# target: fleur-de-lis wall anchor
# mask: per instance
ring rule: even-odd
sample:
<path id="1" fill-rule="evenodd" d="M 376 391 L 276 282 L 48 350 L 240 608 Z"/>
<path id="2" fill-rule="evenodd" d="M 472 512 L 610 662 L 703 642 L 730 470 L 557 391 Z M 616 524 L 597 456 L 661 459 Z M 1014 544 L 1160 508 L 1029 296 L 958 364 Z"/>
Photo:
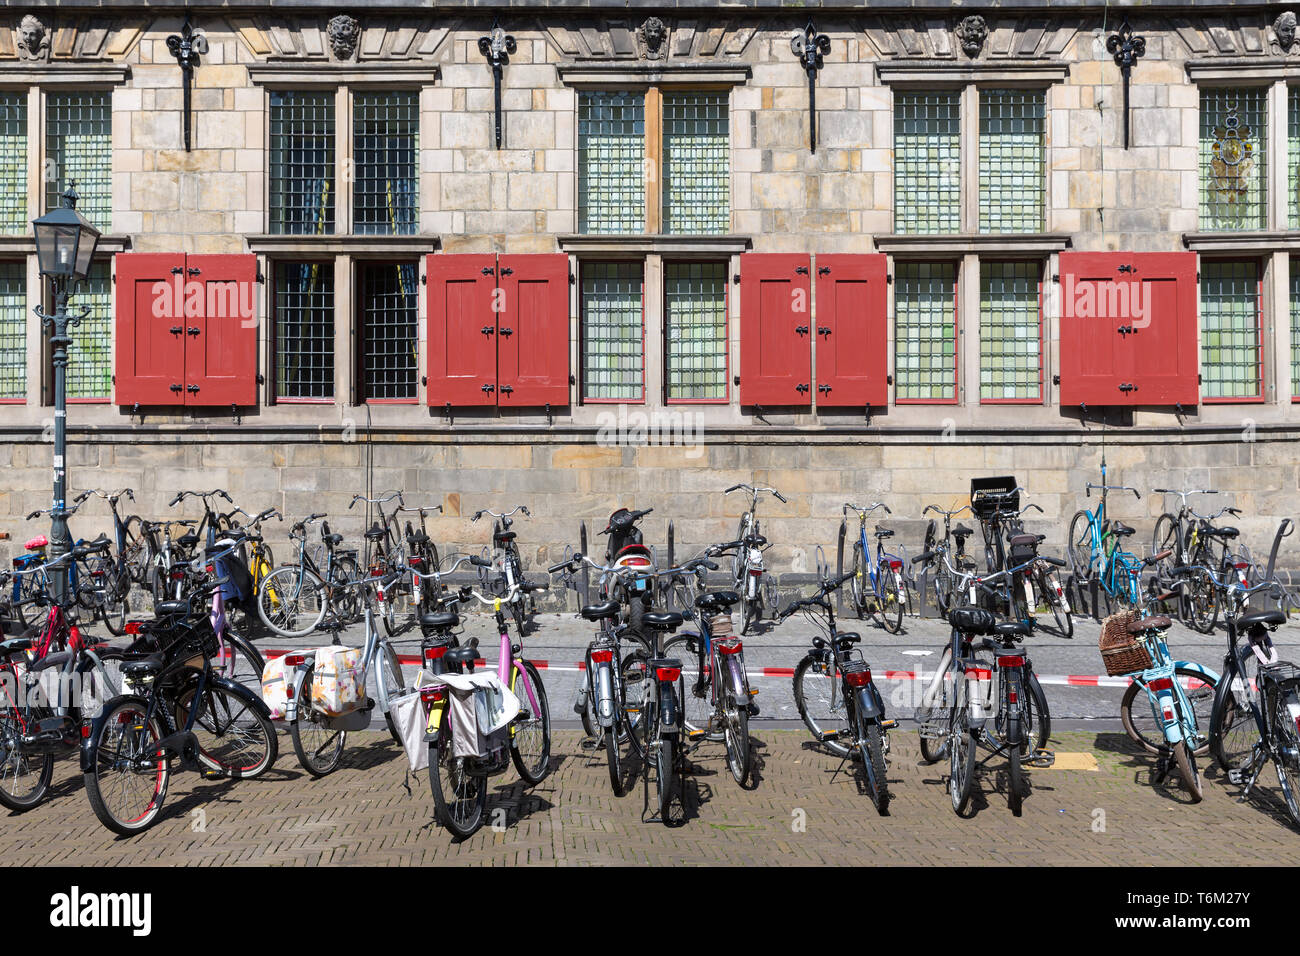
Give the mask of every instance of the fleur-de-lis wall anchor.
<path id="1" fill-rule="evenodd" d="M 810 151 L 815 153 L 817 139 L 816 130 L 816 104 L 815 93 L 817 72 L 823 65 L 823 57 L 831 50 L 831 41 L 827 35 L 817 33 L 810 18 L 803 32 L 795 34 L 791 41 L 792 52 L 798 57 L 807 74 L 809 90 Z"/>
<path id="2" fill-rule="evenodd" d="M 1120 68 L 1123 86 L 1123 110 L 1124 148 L 1128 150 L 1130 143 L 1130 85 L 1131 71 L 1138 58 L 1145 56 L 1146 40 L 1143 36 L 1135 36 L 1126 18 L 1118 32 L 1110 35 L 1107 39 L 1106 47 Z"/>
<path id="3" fill-rule="evenodd" d="M 206 37 L 192 31 L 188 11 L 181 33 L 168 36 L 165 42 L 170 53 L 177 61 L 182 70 L 184 147 L 188 153 L 191 149 L 191 92 L 194 68 L 200 64 L 201 55 L 205 55 L 209 49 Z"/>
<path id="4" fill-rule="evenodd" d="M 509 56 L 516 52 L 517 44 L 513 35 L 507 34 L 496 20 L 490 33 L 479 38 L 478 43 L 479 50 L 487 59 L 493 71 L 495 102 L 495 144 L 498 151 L 502 146 L 502 85 L 503 68 L 509 61 Z"/>

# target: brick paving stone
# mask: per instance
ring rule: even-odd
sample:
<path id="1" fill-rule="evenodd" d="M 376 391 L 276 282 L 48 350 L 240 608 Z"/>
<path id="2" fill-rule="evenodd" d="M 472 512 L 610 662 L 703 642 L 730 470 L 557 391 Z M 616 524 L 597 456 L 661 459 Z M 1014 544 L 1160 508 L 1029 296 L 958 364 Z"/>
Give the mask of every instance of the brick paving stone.
<path id="1" fill-rule="evenodd" d="M 90 813 L 74 760 L 57 763 L 52 799 L 29 813 L 0 817 L 0 860 L 12 866 L 255 865 L 600 865 L 604 864 L 903 865 L 1243 865 L 1280 862 L 1300 851 L 1300 832 L 1289 825 L 1270 769 L 1261 795 L 1242 805 L 1219 773 L 1203 763 L 1206 800 L 1193 806 L 1178 787 L 1152 785 L 1153 759 L 1136 752 L 1120 733 L 1065 732 L 1053 739 L 1056 750 L 1095 754 L 1098 771 L 1035 769 L 1023 817 L 1015 819 L 1005 806 L 1006 765 L 997 759 L 979 771 L 971 818 L 954 816 L 946 793 L 946 765 L 923 766 L 915 733 L 895 731 L 889 781 L 894 797 L 889 818 L 879 817 L 836 758 L 817 750 L 800 730 L 756 731 L 757 785 L 743 791 L 728 774 L 720 745 L 706 745 L 695 754 L 687 781 L 687 821 L 676 829 L 641 821 L 642 795 L 639 780 L 623 799 L 613 797 L 602 757 L 581 749 L 579 731 L 555 732 L 552 774 L 536 788 L 525 789 L 511 771 L 494 781 L 487 812 L 505 811 L 505 830 L 487 828 L 460 844 L 435 824 L 426 774 L 405 778 L 405 757 L 383 732 L 356 733 L 340 770 L 316 781 L 300 769 L 288 747 L 263 780 L 207 783 L 192 774 L 175 774 L 163 816 L 146 834 L 117 840 Z M 807 829 L 795 832 L 796 811 L 801 811 Z"/>

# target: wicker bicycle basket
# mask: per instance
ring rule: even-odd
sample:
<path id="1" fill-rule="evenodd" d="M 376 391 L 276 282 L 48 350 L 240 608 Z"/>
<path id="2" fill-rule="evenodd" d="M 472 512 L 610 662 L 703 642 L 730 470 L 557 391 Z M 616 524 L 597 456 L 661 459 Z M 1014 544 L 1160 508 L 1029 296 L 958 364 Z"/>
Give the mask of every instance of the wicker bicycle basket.
<path id="1" fill-rule="evenodd" d="M 1099 648 L 1108 676 L 1120 676 L 1149 669 L 1154 663 L 1145 644 L 1139 641 L 1138 636 L 1128 632 L 1127 628 L 1138 616 L 1137 612 L 1129 610 L 1110 615 L 1102 623 Z"/>

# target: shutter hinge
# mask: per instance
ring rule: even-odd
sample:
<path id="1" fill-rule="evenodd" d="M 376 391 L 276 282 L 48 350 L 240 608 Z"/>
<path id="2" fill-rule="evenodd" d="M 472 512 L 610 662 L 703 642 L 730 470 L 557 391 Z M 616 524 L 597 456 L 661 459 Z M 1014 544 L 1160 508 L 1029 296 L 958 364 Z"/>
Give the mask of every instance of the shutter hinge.
<path id="1" fill-rule="evenodd" d="M 259 372 L 256 377 L 256 383 L 259 385 L 265 385 L 265 377 L 263 373 Z"/>
<path id="2" fill-rule="evenodd" d="M 739 273 L 735 273 L 732 278 L 733 284 L 740 284 L 741 280 L 741 276 Z"/>
<path id="3" fill-rule="evenodd" d="M 545 410 L 548 427 L 554 425 L 552 412 L 550 403 L 549 402 L 545 404 Z"/>
<path id="4" fill-rule="evenodd" d="M 894 280 L 893 274 L 886 274 L 886 280 L 887 284 L 892 284 Z"/>
<path id="5" fill-rule="evenodd" d="M 240 414 L 236 403 L 232 402 L 230 407 L 233 420 L 235 425 L 238 426 L 242 424 L 242 418 Z"/>
<path id="6" fill-rule="evenodd" d="M 255 281 L 260 284 L 265 284 L 265 275 L 258 269 L 255 275 Z"/>
<path id="7" fill-rule="evenodd" d="M 1059 284 L 1061 280 L 1059 273 L 1053 273 L 1052 277 L 1052 281 Z"/>
<path id="8" fill-rule="evenodd" d="M 422 274 L 420 278 L 421 284 L 427 286 L 427 274 Z"/>
<path id="9" fill-rule="evenodd" d="M 1053 374 L 1053 384 L 1059 387 L 1060 383 L 1060 374 Z"/>

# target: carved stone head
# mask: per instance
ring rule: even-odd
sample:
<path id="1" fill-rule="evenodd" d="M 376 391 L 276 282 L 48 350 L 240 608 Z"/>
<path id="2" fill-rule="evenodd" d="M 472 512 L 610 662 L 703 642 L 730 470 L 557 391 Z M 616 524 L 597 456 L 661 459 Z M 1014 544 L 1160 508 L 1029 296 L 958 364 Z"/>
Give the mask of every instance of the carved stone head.
<path id="1" fill-rule="evenodd" d="M 643 54 L 647 59 L 655 60 L 660 59 L 664 54 L 664 44 L 668 35 L 668 29 L 664 22 L 656 16 L 650 16 L 637 31 L 642 46 Z"/>
<path id="2" fill-rule="evenodd" d="M 988 29 L 983 17 L 976 15 L 970 15 L 961 20 L 956 29 L 955 34 L 964 53 L 971 58 L 978 56 L 988 35 Z"/>
<path id="3" fill-rule="evenodd" d="M 1274 20 L 1273 29 L 1279 46 L 1283 52 L 1289 52 L 1296 39 L 1297 23 L 1297 15 L 1291 11 L 1284 11 Z"/>
<path id="4" fill-rule="evenodd" d="M 29 14 L 22 18 L 17 31 L 18 35 L 17 48 L 20 57 L 27 60 L 48 60 L 50 52 L 50 41 L 48 29 L 36 16 Z"/>
<path id="5" fill-rule="evenodd" d="M 355 55 L 361 31 L 359 22 L 356 18 L 346 14 L 339 14 L 329 20 L 327 26 L 327 37 L 333 57 L 339 61 L 350 61 Z"/>

